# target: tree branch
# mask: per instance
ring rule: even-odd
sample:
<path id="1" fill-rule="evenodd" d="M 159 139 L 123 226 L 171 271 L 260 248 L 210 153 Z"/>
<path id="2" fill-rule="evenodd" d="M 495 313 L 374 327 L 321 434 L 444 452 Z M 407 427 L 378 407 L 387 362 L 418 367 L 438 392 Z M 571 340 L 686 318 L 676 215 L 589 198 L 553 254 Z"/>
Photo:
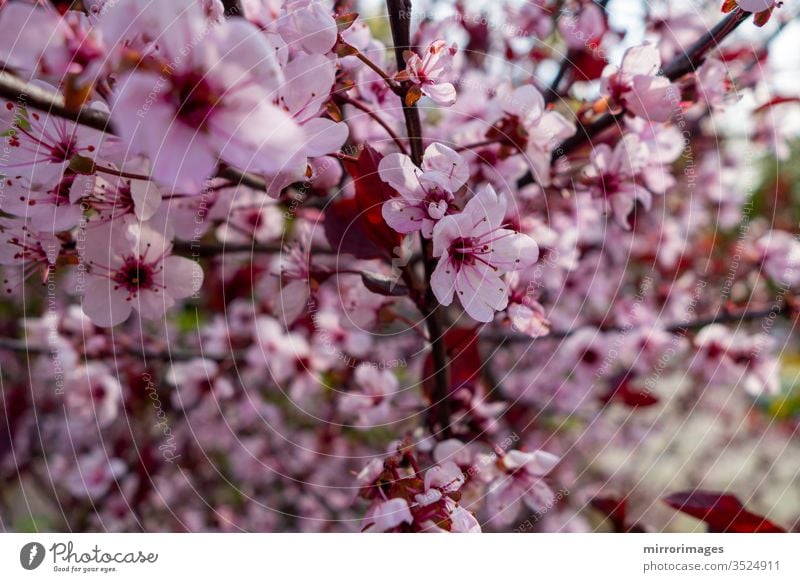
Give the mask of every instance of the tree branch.
<path id="1" fill-rule="evenodd" d="M 684 75 L 697 69 L 704 61 L 708 53 L 715 48 L 743 22 L 751 15 L 738 8 L 724 17 L 719 23 L 697 40 L 690 48 L 667 64 L 662 74 L 672 81 L 676 80 Z M 576 134 L 565 140 L 553 151 L 552 163 L 574 151 L 597 135 L 615 125 L 619 119 L 624 116 L 625 110 L 617 114 L 606 113 L 588 126 L 579 128 Z M 534 182 L 533 174 L 529 171 L 518 182 L 518 187 L 524 187 Z"/>
<path id="2" fill-rule="evenodd" d="M 173 251 L 184 256 L 201 257 L 209 257 L 228 254 L 239 254 L 243 253 L 252 254 L 278 254 L 285 252 L 285 248 L 279 244 L 239 243 L 202 243 L 194 241 L 179 241 L 177 240 L 173 242 Z M 336 250 L 324 247 L 313 247 L 310 252 L 316 255 L 326 255 L 336 254 Z"/>
<path id="3" fill-rule="evenodd" d="M 54 116 L 69 120 L 105 133 L 117 134 L 108 113 L 101 110 L 88 107 L 73 109 L 66 107 L 63 96 L 55 94 L 36 86 L 31 85 L 3 70 L 0 74 L 0 96 L 15 102 L 18 107 L 33 108 Z M 243 184 L 252 188 L 266 192 L 267 188 L 266 182 L 257 176 L 221 164 L 216 176 L 228 179 L 237 184 Z"/>
<path id="4" fill-rule="evenodd" d="M 226 354 L 212 354 L 196 352 L 185 350 L 168 349 L 162 350 L 149 350 L 132 347 L 118 347 L 105 354 L 92 359 L 110 359 L 122 356 L 133 356 L 145 360 L 149 359 L 161 361 L 186 361 L 199 358 L 216 361 L 224 361 L 233 359 L 242 360 L 245 356 L 244 352 L 232 351 Z M 16 352 L 34 356 L 52 354 L 58 351 L 48 346 L 34 345 L 23 339 L 0 337 L 0 350 Z"/>
<path id="5" fill-rule="evenodd" d="M 720 324 L 741 323 L 765 318 L 773 316 L 781 316 L 790 317 L 793 311 L 789 303 L 785 301 L 779 305 L 751 310 L 744 310 L 732 312 L 728 311 L 723 311 L 714 315 L 682 323 L 671 324 L 663 329 L 669 333 L 685 333 L 689 331 L 697 330 L 712 324 Z M 499 343 L 531 343 L 536 341 L 565 339 L 578 331 L 581 327 L 567 330 L 556 330 L 547 335 L 540 338 L 533 338 L 524 334 L 510 334 L 494 331 L 482 333 L 481 338 L 488 341 Z M 604 333 L 624 332 L 632 327 L 614 326 L 597 328 L 597 332 Z"/>
<path id="6" fill-rule="evenodd" d="M 429 284 L 436 263 L 432 255 L 432 249 L 429 241 L 420 236 L 423 252 L 423 261 L 426 279 L 424 301 L 419 305 L 424 316 L 431 343 L 431 351 L 434 367 L 434 383 L 427 423 L 432 427 L 437 424 L 445 437 L 450 435 L 450 379 L 449 360 L 446 349 L 443 322 L 439 305 Z M 386 0 L 398 72 L 404 70 L 406 66 L 403 54 L 405 50 L 411 50 L 410 42 L 411 0 Z M 417 166 L 421 166 L 423 154 L 422 129 L 417 103 L 410 106 L 406 105 L 405 94 L 408 88 L 408 83 L 403 83 L 402 103 L 412 160 Z M 413 284 L 415 278 L 412 270 L 407 267 L 407 276 Z"/>

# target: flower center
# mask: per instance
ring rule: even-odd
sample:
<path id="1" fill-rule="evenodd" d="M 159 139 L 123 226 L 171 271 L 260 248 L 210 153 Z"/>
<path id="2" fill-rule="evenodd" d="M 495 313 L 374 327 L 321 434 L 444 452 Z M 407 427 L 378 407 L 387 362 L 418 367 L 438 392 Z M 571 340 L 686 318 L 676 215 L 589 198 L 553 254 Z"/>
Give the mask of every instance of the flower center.
<path id="1" fill-rule="evenodd" d="M 476 245 L 480 243 L 473 237 L 462 237 L 464 238 L 459 238 L 454 241 L 451 248 L 451 255 L 456 263 L 460 265 L 464 264 L 469 265 L 475 264 L 476 259 L 475 255 L 476 249 Z"/>
<path id="2" fill-rule="evenodd" d="M 207 124 L 213 111 L 220 99 L 207 80 L 198 71 L 176 76 L 172 82 L 172 98 L 177 106 L 177 117 L 192 127 L 202 128 Z"/>
<path id="3" fill-rule="evenodd" d="M 75 136 L 65 136 L 62 141 L 53 145 L 50 152 L 50 160 L 54 163 L 61 163 L 71 160 L 73 156 L 77 155 L 79 151 L 76 143 L 77 141 Z"/>
<path id="4" fill-rule="evenodd" d="M 135 295 L 140 289 L 149 289 L 155 286 L 155 270 L 152 264 L 145 263 L 138 258 L 132 256 L 125 259 L 124 263 L 113 275 L 112 280 L 120 287 L 128 291 L 131 295 Z"/>

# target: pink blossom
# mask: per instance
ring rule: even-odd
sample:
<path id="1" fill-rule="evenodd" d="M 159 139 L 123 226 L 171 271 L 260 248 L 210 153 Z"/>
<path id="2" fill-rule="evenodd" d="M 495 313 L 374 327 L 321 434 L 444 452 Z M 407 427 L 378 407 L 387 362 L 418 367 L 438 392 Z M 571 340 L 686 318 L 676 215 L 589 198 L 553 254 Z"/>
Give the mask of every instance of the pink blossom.
<path id="1" fill-rule="evenodd" d="M 602 84 L 603 94 L 609 98 L 612 111 L 617 112 L 623 109 L 650 120 L 662 122 L 668 120 L 679 105 L 680 90 L 665 77 L 658 74 L 661 66 L 661 58 L 656 48 L 649 44 L 629 48 L 624 54 L 621 66 L 608 65 L 603 71 Z"/>
<path id="2" fill-rule="evenodd" d="M 127 472 L 127 468 L 122 460 L 118 458 L 109 458 L 104 450 L 98 449 L 76 458 L 77 466 L 69 470 L 63 482 L 65 487 L 76 497 L 87 497 L 91 499 L 99 499 Z"/>
<path id="3" fill-rule="evenodd" d="M 551 181 L 551 155 L 561 141 L 575 133 L 575 126 L 558 112 L 546 110 L 544 99 L 540 92 L 531 85 L 523 85 L 501 100 L 506 117 L 496 127 L 497 137 L 511 141 L 526 153 L 526 160 L 530 165 L 538 184 L 546 187 Z"/>
<path id="4" fill-rule="evenodd" d="M 9 177 L 6 181 L 8 191 L 2 205 L 2 209 L 12 215 L 30 219 L 31 225 L 38 230 L 56 233 L 69 230 L 78 225 L 82 216 L 81 206 L 72 203 L 72 198 L 91 192 L 94 180 L 90 177 L 66 173 L 55 184 L 47 183 L 30 184 L 26 178 Z"/>
<path id="5" fill-rule="evenodd" d="M 64 388 L 65 402 L 70 419 L 78 420 L 84 423 L 95 422 L 101 427 L 107 426 L 115 420 L 119 411 L 122 394 L 122 388 L 117 379 L 104 364 L 97 362 L 90 362 L 71 371 L 66 380 Z"/>
<path id="6" fill-rule="evenodd" d="M 756 252 L 760 254 L 764 271 L 775 283 L 789 287 L 793 287 L 800 284 L 800 240 L 791 233 L 778 230 L 772 230 L 756 241 Z"/>
<path id="7" fill-rule="evenodd" d="M 367 363 L 357 366 L 353 380 L 354 386 L 352 390 L 340 395 L 339 400 L 339 410 L 350 417 L 356 417 L 359 425 L 363 427 L 370 427 L 387 422 L 390 418 L 392 398 L 398 388 L 398 380 L 391 371 L 379 369 Z"/>
<path id="8" fill-rule="evenodd" d="M 86 15 L 72 9 L 62 16 L 48 3 L 6 2 L 0 9 L 0 28 L 8 33 L 0 36 L 0 62 L 29 75 L 37 73 L 58 80 L 69 74 L 80 74 L 84 81 L 92 81 L 90 75 L 99 71 L 106 51 L 98 32 L 91 29 Z"/>
<path id="9" fill-rule="evenodd" d="M 405 499 L 395 498 L 373 505 L 364 517 L 362 531 L 374 533 L 385 532 L 393 529 L 404 523 L 409 524 L 413 523 L 413 518 L 410 511 L 408 503 Z"/>
<path id="10" fill-rule="evenodd" d="M 607 29 L 604 9 L 592 1 L 581 5 L 580 11 L 577 15 L 569 14 L 561 16 L 558 20 L 558 29 L 565 41 L 569 49 L 578 50 L 586 50 L 594 48 L 603 36 Z"/>
<path id="11" fill-rule="evenodd" d="M 626 134 L 612 150 L 607 144 L 599 144 L 590 155 L 590 163 L 584 170 L 584 182 L 592 196 L 604 200 L 606 207 L 611 210 L 618 224 L 626 229 L 630 229 L 629 218 L 638 202 L 648 211 L 652 203 L 652 193 L 637 178 L 648 164 L 648 151 L 635 134 Z"/>
<path id="12" fill-rule="evenodd" d="M 286 80 L 278 92 L 275 104 L 291 116 L 293 120 L 302 127 L 306 135 L 305 152 L 307 157 L 318 157 L 338 151 L 348 138 L 348 126 L 344 123 L 337 123 L 328 118 L 320 116 L 323 111 L 323 105 L 328 99 L 335 80 L 336 62 L 320 54 L 299 54 L 282 69 Z M 292 183 L 304 181 L 307 176 L 308 160 L 304 157 L 298 157 L 296 166 L 284 168 L 270 180 L 268 192 L 272 197 L 278 197 L 283 189 Z"/>
<path id="13" fill-rule="evenodd" d="M 7 177 L 7 185 L 18 188 L 19 196 L 26 197 L 25 194 L 31 187 L 40 192 L 54 189 L 64 178 L 64 174 L 73 158 L 79 156 L 94 158 L 104 137 L 101 132 L 56 116 L 31 110 L 26 117 L 15 116 L 11 131 L 4 132 L 4 143 L 7 154 L 2 161 L 0 169 Z M 51 93 L 55 91 L 54 87 L 42 82 L 33 82 L 36 86 Z M 101 111 L 108 110 L 100 101 L 90 106 Z M 6 101 L 5 106 L 17 115 L 14 104 Z M 64 184 L 66 188 L 66 201 L 72 184 Z"/>
<path id="14" fill-rule="evenodd" d="M 758 13 L 772 9 L 776 6 L 776 0 L 734 0 L 736 5 L 744 11 L 752 13 Z"/>
<path id="15" fill-rule="evenodd" d="M 701 96 L 708 104 L 711 108 L 721 108 L 725 103 L 730 94 L 732 87 L 732 82 L 729 76 L 729 72 L 725 64 L 721 61 L 717 59 L 709 58 L 701 65 L 696 74 L 697 89 Z"/>
<path id="16" fill-rule="evenodd" d="M 534 512 L 544 512 L 554 503 L 555 495 L 543 478 L 559 463 L 559 457 L 544 451 L 527 452 L 510 450 L 502 458 L 503 472 L 490 485 L 487 500 L 488 510 L 496 526 L 512 523 L 517 514 L 521 502 Z"/>
<path id="17" fill-rule="evenodd" d="M 162 202 L 162 193 L 158 185 L 149 180 L 134 179 L 107 173 L 95 175 L 90 186 L 82 187 L 72 186 L 70 199 L 73 203 L 82 202 L 97 212 L 100 220 L 107 221 L 115 220 L 127 215 L 132 215 L 143 221 L 149 220 L 160 209 Z M 140 159 L 138 163 L 127 163 L 119 171 L 142 175 L 149 176 L 149 165 L 142 163 Z M 109 168 L 112 172 L 118 169 L 109 164 Z"/>
<path id="18" fill-rule="evenodd" d="M 38 231 L 31 226 L 30 222 L 23 219 L 0 218 L 0 265 L 6 266 L 3 287 L 6 292 L 11 293 L 14 288 L 20 286 L 27 279 L 38 272 L 41 276 L 43 282 L 47 279 L 55 265 L 62 248 L 62 242 L 51 233 Z"/>
<path id="19" fill-rule="evenodd" d="M 145 223 L 139 223 L 129 216 L 121 220 L 107 223 L 89 229 L 84 255 L 90 277 L 86 285 L 83 304 L 84 311 L 96 325 L 107 327 L 114 326 L 127 320 L 134 308 L 146 319 L 162 318 L 166 311 L 174 305 L 176 299 L 188 297 L 197 291 L 202 283 L 203 273 L 198 264 L 183 257 L 171 256 L 171 244 L 161 234 Z"/>
<path id="20" fill-rule="evenodd" d="M 298 166 L 306 155 L 307 144 L 305 133 L 287 113 L 270 102 L 283 81 L 283 74 L 276 59 L 275 50 L 257 28 L 242 19 L 233 19 L 209 29 L 201 44 L 187 44 L 193 48 L 184 59 L 180 53 L 186 49 L 162 45 L 157 65 L 167 71 L 161 74 L 143 66 L 118 77 L 113 98 L 112 117 L 123 137 L 136 150 L 152 159 L 154 178 L 174 189 L 200 190 L 204 180 L 214 173 L 219 158 L 230 165 L 251 171 L 271 174 Z M 188 21 L 189 16 L 179 16 L 178 21 Z"/>
<path id="21" fill-rule="evenodd" d="M 404 56 L 407 68 L 398 75 L 398 80 L 408 80 L 421 91 L 423 95 L 427 96 L 438 105 L 445 107 L 452 106 L 456 101 L 456 90 L 453 84 L 444 80 L 450 74 L 452 59 L 457 50 L 455 44 L 448 48 L 444 40 L 437 40 L 430 45 L 422 58 L 413 51 L 405 51 Z"/>
<path id="22" fill-rule="evenodd" d="M 172 365 L 167 375 L 167 380 L 175 389 L 172 400 L 176 407 L 188 409 L 201 403 L 206 395 L 211 394 L 217 401 L 232 397 L 235 392 L 234 386 L 229 379 L 219 374 L 219 365 L 213 361 L 201 358 L 196 358 L 186 362 L 177 362 Z"/>
<path id="23" fill-rule="evenodd" d="M 336 22 L 332 16 L 333 11 L 329 1 L 325 0 L 284 0 L 282 10 L 284 15 L 278 22 L 278 29 L 283 40 L 295 50 L 302 50 L 314 54 L 324 54 L 330 52 L 336 42 L 338 32 Z"/>
<path id="24" fill-rule="evenodd" d="M 538 258 L 538 248 L 534 240 L 527 236 L 504 227 L 503 223 L 506 210 L 506 200 L 498 196 L 489 185 L 469 201 L 461 213 L 445 217 L 436 225 L 433 235 L 433 254 L 439 261 L 431 279 L 431 286 L 441 305 L 450 305 L 456 292 L 465 311 L 475 320 L 485 322 L 491 321 L 495 311 L 505 309 L 508 302 L 507 284 L 502 278 L 503 274 L 525 268 L 535 263 Z"/>
<path id="25" fill-rule="evenodd" d="M 458 153 L 446 146 L 439 144 L 431 144 L 425 151 L 421 168 L 416 167 L 409 156 L 404 154 L 394 153 L 387 155 L 379 163 L 380 178 L 394 188 L 401 195 L 385 202 L 382 208 L 382 214 L 388 225 L 395 230 L 404 234 L 421 231 L 426 238 L 430 238 L 437 222 L 453 211 L 454 194 L 463 186 L 469 176 L 467 164 Z"/>

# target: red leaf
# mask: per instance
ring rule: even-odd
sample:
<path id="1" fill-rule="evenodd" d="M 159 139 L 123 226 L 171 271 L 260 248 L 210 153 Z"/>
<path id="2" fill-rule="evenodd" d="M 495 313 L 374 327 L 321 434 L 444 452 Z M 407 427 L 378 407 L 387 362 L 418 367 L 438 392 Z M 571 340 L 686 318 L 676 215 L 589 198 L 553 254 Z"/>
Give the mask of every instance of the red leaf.
<path id="1" fill-rule="evenodd" d="M 478 337 L 476 328 L 451 328 L 445 332 L 444 343 L 449 360 L 450 386 L 451 394 L 463 386 L 471 386 L 480 377 L 481 360 L 478 348 Z M 424 366 L 423 374 L 424 380 L 424 390 L 429 397 L 433 392 L 434 374 L 435 369 L 432 355 L 428 354 Z"/>
<path id="2" fill-rule="evenodd" d="M 777 105 L 788 103 L 800 102 L 800 98 L 796 97 L 781 96 L 777 96 L 772 99 L 766 103 L 760 106 L 754 110 L 754 113 L 760 113 L 773 107 Z"/>
<path id="3" fill-rule="evenodd" d="M 351 254 L 360 259 L 388 259 L 387 254 L 384 248 L 375 244 L 368 234 L 354 198 L 340 199 L 329 205 L 325 212 L 324 228 L 326 237 L 332 248 L 337 252 Z"/>
<path id="4" fill-rule="evenodd" d="M 607 64 L 607 61 L 601 57 L 602 53 L 597 52 L 590 50 L 581 50 L 575 56 L 573 60 L 572 65 L 575 71 L 577 79 L 583 81 L 590 81 L 600 78 L 603 70 Z"/>
<path id="5" fill-rule="evenodd" d="M 607 496 L 609 497 L 595 497 L 589 502 L 593 508 L 605 515 L 612 525 L 614 533 L 644 533 L 647 531 L 644 526 L 638 523 L 629 524 L 627 514 L 627 500 L 625 497 Z"/>
<path id="6" fill-rule="evenodd" d="M 396 191 L 381 179 L 378 172 L 378 166 L 382 156 L 369 145 L 365 144 L 357 160 L 344 159 L 344 166 L 354 181 L 355 191 L 355 201 L 359 214 L 358 218 L 367 236 L 375 245 L 384 250 L 387 257 L 391 259 L 395 248 L 401 246 L 403 236 L 389 227 L 384 220 L 382 214 L 382 207 L 384 202 L 398 195 Z"/>
<path id="7" fill-rule="evenodd" d="M 710 491 L 696 490 L 695 491 L 675 493 L 665 498 L 664 502 L 674 508 L 700 520 L 708 524 L 709 532 L 720 533 L 772 533 L 785 532 L 784 529 L 761 516 L 747 511 L 737 497 L 733 495 Z"/>
<path id="8" fill-rule="evenodd" d="M 603 514 L 611 523 L 615 532 L 622 532 L 626 531 L 627 512 L 626 498 L 606 497 L 595 497 L 590 502 L 592 507 Z"/>
<path id="9" fill-rule="evenodd" d="M 612 390 L 600 398 L 601 402 L 608 403 L 612 401 L 616 401 L 629 407 L 634 408 L 651 406 L 658 403 L 659 399 L 647 391 L 640 390 L 633 385 L 634 376 L 629 372 L 611 379 Z"/>

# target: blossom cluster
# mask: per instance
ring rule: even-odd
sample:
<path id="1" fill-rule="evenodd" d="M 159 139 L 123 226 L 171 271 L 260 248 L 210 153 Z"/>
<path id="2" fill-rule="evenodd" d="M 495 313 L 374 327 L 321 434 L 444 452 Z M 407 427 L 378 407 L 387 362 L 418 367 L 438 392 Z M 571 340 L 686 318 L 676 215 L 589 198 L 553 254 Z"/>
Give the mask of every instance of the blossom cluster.
<path id="1" fill-rule="evenodd" d="M 646 509 L 673 490 L 672 471 L 688 465 L 671 444 L 675 434 L 712 422 L 708 448 L 750 452 L 784 490 L 790 476 L 777 470 L 800 417 L 800 394 L 790 379 L 798 349 L 792 335 L 800 282 L 797 201 L 789 170 L 797 158 L 796 99 L 772 79 L 769 47 L 789 20 L 772 0 L 734 0 L 688 13 L 659 5 L 642 17 L 643 38 L 634 41 L 616 25 L 605 4 L 588 0 L 503 2 L 476 19 L 459 0 L 450 18 L 412 18 L 388 1 L 388 14 L 368 15 L 369 7 L 339 0 L 88 0 L 74 2 L 0 1 L 0 140 L 0 262 L 4 315 L 0 343 L 1 416 L 0 475 L 54 501 L 41 515 L 19 516 L 0 489 L 0 521 L 22 530 L 27 517 L 40 529 L 421 532 L 648 530 L 670 522 L 679 494 L 652 515 Z M 751 466 L 731 492 L 773 507 L 756 494 L 764 474 Z M 682 483 L 699 490 L 714 456 L 704 449 Z M 758 41 L 736 33 L 752 18 Z M 788 511 L 775 517 L 788 527 L 799 518 Z"/>

